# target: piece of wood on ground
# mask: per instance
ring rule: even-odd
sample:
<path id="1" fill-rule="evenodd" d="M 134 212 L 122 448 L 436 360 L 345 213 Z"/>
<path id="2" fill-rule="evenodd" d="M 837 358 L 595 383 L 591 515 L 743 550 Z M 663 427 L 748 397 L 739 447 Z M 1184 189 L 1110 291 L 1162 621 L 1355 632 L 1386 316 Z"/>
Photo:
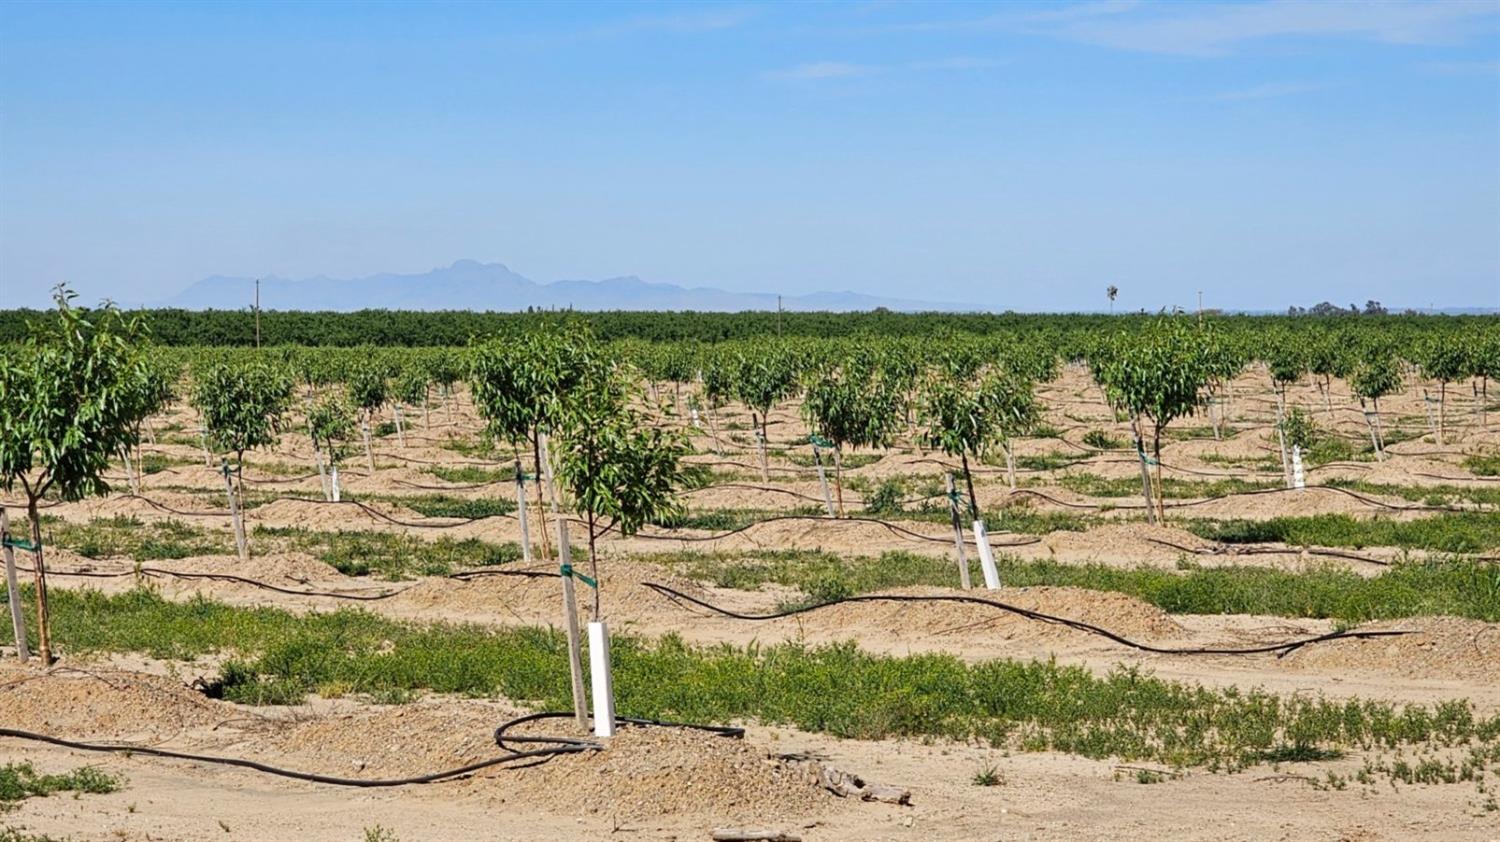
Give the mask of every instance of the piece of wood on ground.
<path id="1" fill-rule="evenodd" d="M 716 828 L 711 831 L 711 838 L 717 842 L 801 842 L 801 837 L 784 831 L 765 829 L 735 828 Z"/>
<path id="2" fill-rule="evenodd" d="M 831 766 L 823 765 L 818 768 L 818 779 L 820 786 L 841 797 L 855 797 L 865 801 L 878 801 L 888 803 L 906 805 L 910 805 L 910 790 L 894 786 L 869 783 L 855 775 L 841 771 Z"/>

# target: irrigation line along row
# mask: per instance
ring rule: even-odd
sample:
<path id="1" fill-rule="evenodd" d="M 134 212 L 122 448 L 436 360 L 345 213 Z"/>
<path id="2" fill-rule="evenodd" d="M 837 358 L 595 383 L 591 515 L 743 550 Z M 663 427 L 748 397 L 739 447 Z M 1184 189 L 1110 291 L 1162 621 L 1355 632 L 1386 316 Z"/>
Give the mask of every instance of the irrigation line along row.
<path id="1" fill-rule="evenodd" d="M 816 604 L 782 610 L 767 614 L 747 614 L 720 607 L 667 586 L 650 582 L 641 582 L 643 586 L 678 604 L 686 602 L 728 618 L 749 621 L 769 621 L 816 611 L 843 604 L 887 602 L 904 603 L 943 602 L 974 604 L 1017 615 L 1029 620 L 1059 625 L 1102 637 L 1128 647 L 1153 654 L 1174 655 L 1248 655 L 1276 653 L 1279 658 L 1308 645 L 1343 639 L 1359 639 L 1398 636 L 1416 633 L 1408 630 L 1344 630 L 1272 644 L 1250 647 L 1161 647 L 1135 641 L 1097 625 L 1023 608 L 988 598 L 962 595 L 864 595 L 847 597 Z"/>
<path id="2" fill-rule="evenodd" d="M 51 569 L 46 572 L 50 576 L 105 579 L 141 576 L 145 578 L 170 578 L 235 583 L 293 596 L 327 598 L 357 601 L 379 601 L 398 596 L 415 585 L 372 594 L 331 591 L 301 590 L 283 587 L 264 581 L 232 574 L 189 572 L 142 566 L 123 571 L 65 570 Z M 503 576 L 527 578 L 554 578 L 556 573 L 537 570 L 511 569 L 482 569 L 449 574 L 439 577 L 465 582 L 475 579 L 494 576 Z M 17 566 L 19 572 L 34 573 L 33 569 Z"/>
<path id="3" fill-rule="evenodd" d="M 604 745 L 596 741 L 554 736 L 513 735 L 508 732 L 516 726 L 542 719 L 574 717 L 572 713 L 545 712 L 520 717 L 500 725 L 494 733 L 496 744 L 507 753 L 500 756 L 453 768 L 427 774 L 393 779 L 367 779 L 339 777 L 283 768 L 245 758 L 204 755 L 134 744 L 97 743 L 77 741 L 14 728 L 0 727 L 0 736 L 43 743 L 79 751 L 149 756 L 243 768 L 276 776 L 313 783 L 356 788 L 381 788 L 434 783 L 462 778 L 487 768 L 502 767 L 513 769 L 536 765 L 561 755 L 604 750 Z M 616 717 L 616 724 L 622 727 L 661 727 L 697 730 L 728 738 L 742 738 L 745 730 L 738 728 Z M 518 749 L 510 744 L 542 745 L 542 748 Z"/>

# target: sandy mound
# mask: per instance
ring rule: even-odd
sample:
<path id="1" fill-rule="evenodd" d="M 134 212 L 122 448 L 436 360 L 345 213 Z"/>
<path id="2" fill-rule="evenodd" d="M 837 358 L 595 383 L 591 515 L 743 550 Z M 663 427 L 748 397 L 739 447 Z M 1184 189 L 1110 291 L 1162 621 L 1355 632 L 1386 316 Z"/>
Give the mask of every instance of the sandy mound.
<path id="1" fill-rule="evenodd" d="M 1409 678 L 1476 680 L 1486 682 L 1500 682 L 1500 624 L 1453 617 L 1426 617 L 1366 624 L 1361 630 L 1410 630 L 1416 633 L 1395 637 L 1343 640 L 1305 648 L 1290 654 L 1285 660 L 1296 667 L 1311 670 L 1367 669 Z"/>
<path id="2" fill-rule="evenodd" d="M 626 820 L 684 814 L 705 815 L 720 819 L 759 817 L 770 818 L 804 814 L 834 799 L 817 788 L 811 763 L 779 759 L 741 740 L 683 729 L 630 727 L 619 731 L 603 752 L 562 756 L 542 766 L 518 772 L 513 787 L 514 797 L 540 809 L 567 815 L 585 808 Z"/>
<path id="3" fill-rule="evenodd" d="M 1068 637 L 1078 640 L 1099 639 L 1088 633 L 1056 624 L 1033 620 L 986 605 L 949 602 L 878 602 L 844 603 L 778 622 L 800 623 L 801 627 L 834 634 L 876 633 L 897 638 L 919 638 L 948 635 L 990 639 L 1053 640 Z M 939 588 L 909 588 L 885 592 L 879 595 L 946 596 L 974 596 L 990 598 L 1019 608 L 1091 624 L 1143 642 L 1181 636 L 1183 629 L 1162 610 L 1123 594 L 1061 587 L 1003 589 L 995 594 Z"/>
<path id="4" fill-rule="evenodd" d="M 287 581 L 299 582 L 346 578 L 331 566 L 304 553 L 274 553 L 263 555 L 254 555 L 247 563 L 232 555 L 191 557 L 179 560 L 150 562 L 146 566 L 186 573 L 225 574 L 282 584 Z"/>
<path id="5" fill-rule="evenodd" d="M 1328 514 L 1368 515 L 1392 511 L 1374 504 L 1365 502 L 1335 489 L 1310 486 L 1302 490 L 1280 489 L 1262 493 L 1239 494 L 1194 505 L 1172 505 L 1183 501 L 1168 501 L 1168 514 L 1184 517 L 1263 520 L 1278 517 L 1310 516 Z M 1410 505 L 1394 501 L 1392 505 Z"/>
<path id="6" fill-rule="evenodd" d="M 464 580 L 446 579 L 425 579 L 390 600 L 388 604 L 395 610 L 505 622 L 560 624 L 563 618 L 560 581 L 553 575 L 540 577 L 497 575 Z M 657 582 L 697 597 L 703 597 L 703 588 L 698 583 L 668 575 L 656 566 L 604 559 L 601 563 L 602 608 L 606 617 L 612 620 L 629 621 L 648 616 L 658 616 L 671 606 L 661 595 L 641 585 L 642 581 Z M 581 605 L 591 605 L 593 591 L 579 583 L 578 598 Z M 582 563 L 579 569 L 587 571 L 587 563 Z"/>
<path id="7" fill-rule="evenodd" d="M 0 670 L 0 710 L 4 710 L 4 722 L 10 727 L 79 739 L 153 742 L 169 739 L 190 727 L 212 725 L 234 715 L 230 706 L 215 702 L 171 679 L 146 674 L 108 669 L 56 668 L 52 672 L 8 662 Z"/>
<path id="8" fill-rule="evenodd" d="M 1096 558 L 1105 563 L 1116 562 L 1138 562 L 1150 560 L 1175 561 L 1184 552 L 1166 544 L 1197 549 L 1210 549 L 1212 544 L 1183 529 L 1167 526 L 1153 526 L 1143 523 L 1131 522 L 1103 525 L 1086 532 L 1061 531 L 1050 533 L 1043 538 L 1043 546 L 1049 551 L 1061 555 Z"/>

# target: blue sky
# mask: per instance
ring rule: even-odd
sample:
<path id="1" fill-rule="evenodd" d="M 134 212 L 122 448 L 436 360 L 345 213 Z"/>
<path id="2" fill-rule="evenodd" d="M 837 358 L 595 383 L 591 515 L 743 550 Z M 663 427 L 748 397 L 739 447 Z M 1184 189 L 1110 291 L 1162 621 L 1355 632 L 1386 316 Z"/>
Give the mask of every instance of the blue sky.
<path id="1" fill-rule="evenodd" d="M 383 271 L 418 272 L 462 258 L 502 262 L 536 281 L 636 274 L 649 280 L 788 294 L 840 289 L 1016 310 L 1104 309 L 1104 286 L 1119 285 L 1121 309 L 1204 303 L 1238 309 L 1377 299 L 1394 306 L 1500 306 L 1500 2 L 1035 3 L 621 4 L 30 4 L 0 3 L 0 306 L 37 305 L 64 279 L 91 301 L 106 296 L 130 304 L 160 300 L 208 274 L 353 277 Z"/>

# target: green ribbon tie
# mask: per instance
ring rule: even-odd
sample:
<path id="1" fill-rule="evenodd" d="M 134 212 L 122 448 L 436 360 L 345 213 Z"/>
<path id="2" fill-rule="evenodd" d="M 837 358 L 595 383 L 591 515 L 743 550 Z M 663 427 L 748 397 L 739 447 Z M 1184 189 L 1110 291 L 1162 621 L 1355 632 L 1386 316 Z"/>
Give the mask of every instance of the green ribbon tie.
<path id="1" fill-rule="evenodd" d="M 574 570 L 571 564 L 565 563 L 561 565 L 560 572 L 562 576 L 576 579 L 597 590 L 598 585 L 596 580 L 580 572 Z"/>

